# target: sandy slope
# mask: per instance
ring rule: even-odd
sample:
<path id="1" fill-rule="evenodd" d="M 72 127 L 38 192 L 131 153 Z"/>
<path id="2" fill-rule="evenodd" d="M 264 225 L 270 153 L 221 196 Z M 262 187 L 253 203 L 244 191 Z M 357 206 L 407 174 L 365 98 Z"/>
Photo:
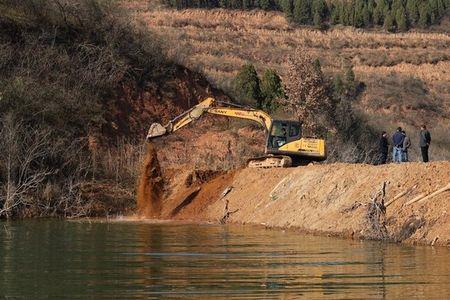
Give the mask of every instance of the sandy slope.
<path id="1" fill-rule="evenodd" d="M 436 162 L 428 164 L 418 163 L 392 164 L 381 166 L 354 164 L 311 165 L 304 167 L 285 169 L 243 169 L 231 174 L 221 174 L 208 181 L 197 183 L 191 179 L 186 182 L 189 171 L 178 171 L 173 179 L 164 203 L 160 217 L 182 220 L 209 221 L 219 222 L 226 214 L 225 205 L 228 200 L 229 218 L 222 221 L 239 223 L 262 224 L 269 227 L 292 228 L 309 232 L 358 238 L 370 238 L 391 240 L 401 242 L 443 245 L 450 245 L 450 191 L 444 192 L 428 200 L 407 205 L 406 203 L 421 194 L 427 195 L 450 184 L 450 162 Z M 408 191 L 385 209 L 386 213 L 381 215 L 381 219 L 368 217 L 368 211 L 373 198 L 380 190 L 383 182 L 387 182 L 385 204 L 404 191 Z M 222 193 L 227 187 L 232 187 L 231 191 L 222 198 Z M 381 202 L 381 196 L 376 200 Z"/>

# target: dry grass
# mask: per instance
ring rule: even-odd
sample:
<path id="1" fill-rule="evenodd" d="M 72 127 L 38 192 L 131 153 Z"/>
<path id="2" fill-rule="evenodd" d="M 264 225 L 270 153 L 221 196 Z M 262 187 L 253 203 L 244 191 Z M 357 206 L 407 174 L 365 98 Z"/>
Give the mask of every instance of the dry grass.
<path id="1" fill-rule="evenodd" d="M 448 74 L 442 72 L 450 62 L 450 35 L 443 33 L 412 32 L 401 34 L 391 34 L 380 32 L 370 32 L 352 28 L 337 28 L 324 32 L 309 28 L 291 27 L 280 13 L 275 12 L 253 11 L 246 12 L 217 9 L 213 10 L 192 9 L 179 11 L 166 9 L 144 11 L 141 9 L 136 17 L 145 22 L 167 38 L 171 54 L 188 66 L 202 69 L 219 86 L 225 77 L 232 76 L 244 61 L 251 61 L 262 67 L 268 66 L 283 70 L 286 55 L 299 46 L 305 47 L 310 52 L 320 58 L 327 70 L 332 71 L 341 67 L 343 60 L 350 60 L 357 68 L 357 72 L 378 72 L 377 67 L 381 68 L 379 72 L 386 72 L 386 67 L 393 67 L 401 72 L 416 73 L 416 67 L 419 72 L 416 76 L 426 80 L 444 80 Z"/>
<path id="2" fill-rule="evenodd" d="M 191 9 L 179 11 L 154 6 L 155 1 L 142 1 L 138 0 L 134 2 L 135 18 L 145 23 L 166 39 L 167 48 L 172 58 L 188 67 L 203 72 L 215 85 L 232 93 L 232 80 L 239 68 L 247 61 L 254 63 L 259 72 L 268 67 L 276 69 L 283 77 L 287 68 L 286 59 L 294 50 L 300 46 L 307 49 L 310 54 L 319 58 L 326 73 L 331 74 L 341 71 L 344 64 L 353 63 L 357 78 L 364 81 L 367 85 L 362 100 L 358 105 L 374 124 L 379 120 L 388 129 L 394 128 L 399 123 L 409 128 L 415 128 L 419 122 L 426 122 L 440 132 L 441 128 L 445 128 L 450 118 L 450 34 L 443 32 L 419 31 L 397 34 L 343 27 L 335 27 L 327 32 L 305 27 L 292 27 L 280 12 Z M 401 89 L 403 82 L 414 79 L 421 80 L 426 94 L 410 92 L 396 92 L 396 88 Z M 439 144 L 450 148 L 450 137 L 440 134 Z M 388 90 L 392 91 L 391 95 L 386 95 L 386 77 L 390 80 Z M 407 103 L 423 102 L 418 108 Z M 450 155 L 446 152 L 438 157 L 449 159 Z M 375 106 L 369 104 L 375 101 L 379 104 Z"/>

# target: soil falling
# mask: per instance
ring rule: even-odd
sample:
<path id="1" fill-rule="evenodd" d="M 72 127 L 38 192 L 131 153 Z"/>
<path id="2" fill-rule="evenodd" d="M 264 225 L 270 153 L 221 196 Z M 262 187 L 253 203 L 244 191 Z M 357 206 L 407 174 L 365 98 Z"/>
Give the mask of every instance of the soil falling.
<path id="1" fill-rule="evenodd" d="M 159 218 L 161 210 L 161 200 L 163 189 L 163 180 L 155 148 L 149 141 L 146 145 L 146 153 L 142 164 L 137 191 L 137 206 L 139 214 L 148 218 Z"/>

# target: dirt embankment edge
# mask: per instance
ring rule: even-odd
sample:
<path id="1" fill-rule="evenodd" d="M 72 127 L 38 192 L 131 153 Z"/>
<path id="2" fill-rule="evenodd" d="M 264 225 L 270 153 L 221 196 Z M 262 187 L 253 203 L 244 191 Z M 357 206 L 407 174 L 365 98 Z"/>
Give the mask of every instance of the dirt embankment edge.
<path id="1" fill-rule="evenodd" d="M 263 225 L 269 227 L 288 228 L 312 233 L 354 238 L 387 240 L 395 242 L 450 246 L 450 190 L 446 188 L 450 182 L 450 162 L 436 162 L 428 164 L 416 163 L 392 164 L 380 166 L 357 164 L 344 164 L 312 165 L 287 169 L 243 169 L 230 173 L 211 174 L 212 180 L 192 181 L 192 171 L 179 171 L 170 179 L 171 184 L 166 189 L 159 218 L 203 222 L 215 222 Z M 439 192 L 430 198 L 420 198 L 431 194 Z M 384 195 L 382 188 L 385 184 Z"/>

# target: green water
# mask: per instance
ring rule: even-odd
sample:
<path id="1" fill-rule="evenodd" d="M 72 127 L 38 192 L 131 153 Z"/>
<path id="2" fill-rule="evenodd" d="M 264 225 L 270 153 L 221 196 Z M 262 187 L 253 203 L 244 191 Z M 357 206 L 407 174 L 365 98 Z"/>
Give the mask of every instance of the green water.
<path id="1" fill-rule="evenodd" d="M 363 242 L 301 235 L 297 233 L 251 227 L 206 225 L 160 224 L 113 222 L 26 221 L 22 222 L 0 222 L 0 298 L 23 298 L 30 299 L 53 298 L 89 298 L 93 299 L 130 298 L 144 299 L 159 298 L 215 299 L 219 298 L 332 299 L 392 299 L 405 298 L 450 299 L 450 249 L 443 248 L 403 246 L 374 242 Z"/>

